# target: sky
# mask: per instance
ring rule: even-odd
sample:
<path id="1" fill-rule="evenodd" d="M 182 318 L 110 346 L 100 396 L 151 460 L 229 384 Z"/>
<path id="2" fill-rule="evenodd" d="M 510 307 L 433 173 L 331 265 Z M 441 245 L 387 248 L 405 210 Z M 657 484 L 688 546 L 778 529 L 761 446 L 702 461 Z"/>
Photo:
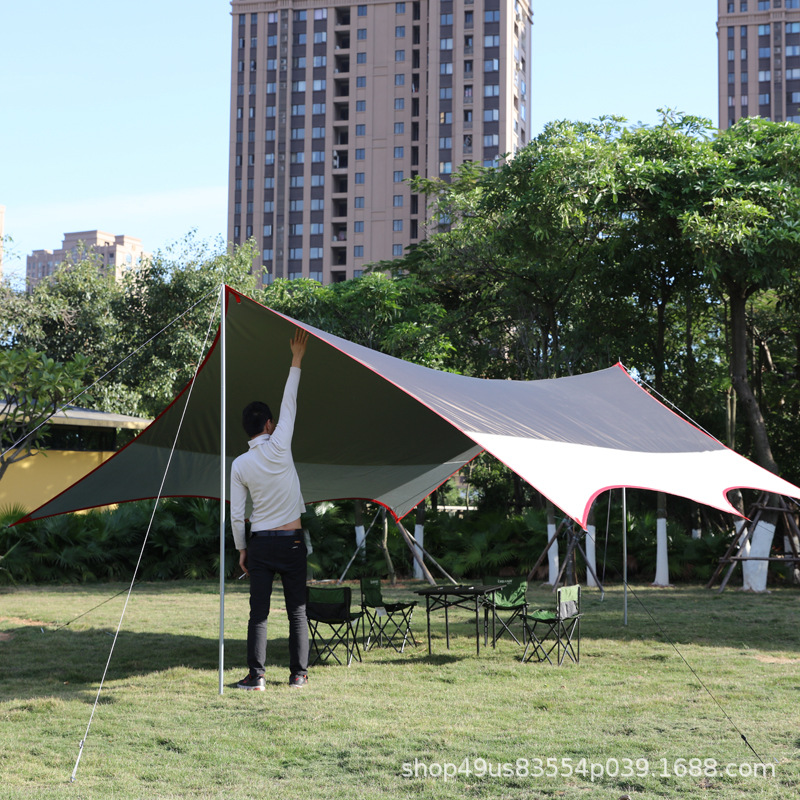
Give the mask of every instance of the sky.
<path id="1" fill-rule="evenodd" d="M 137 0 L 136 4 L 91 0 L 39 0 L 35 3 L 0 4 L 0 204 L 5 206 L 5 233 L 13 240 L 4 257 L 4 275 L 17 283 L 24 277 L 25 256 L 35 249 L 57 249 L 65 232 L 99 229 L 140 238 L 146 251 L 165 250 L 191 233 L 212 243 L 226 236 L 231 20 L 228 0 Z M 531 102 L 533 136 L 551 119 L 593 120 L 603 115 L 621 115 L 633 123 L 655 124 L 663 107 L 717 120 L 716 0 L 569 0 L 534 0 Z"/>

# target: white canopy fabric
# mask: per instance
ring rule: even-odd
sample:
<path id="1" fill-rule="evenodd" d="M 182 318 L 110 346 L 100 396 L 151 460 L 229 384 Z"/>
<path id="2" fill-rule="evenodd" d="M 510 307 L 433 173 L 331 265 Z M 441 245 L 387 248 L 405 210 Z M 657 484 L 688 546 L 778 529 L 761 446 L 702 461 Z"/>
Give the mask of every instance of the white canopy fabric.
<path id="1" fill-rule="evenodd" d="M 300 385 L 293 452 L 306 502 L 351 498 L 369 499 L 386 506 L 398 520 L 483 449 L 493 454 L 583 527 L 595 496 L 612 487 L 635 487 L 666 492 L 736 514 L 725 494 L 734 488 L 751 488 L 800 498 L 800 489 L 742 457 L 673 413 L 634 382 L 620 365 L 585 375 L 542 381 L 483 380 L 430 369 L 371 350 L 286 317 L 225 286 L 226 340 L 226 468 L 248 445 L 240 424 L 241 408 L 254 399 L 264 400 L 277 413 L 291 358 L 288 344 L 296 325 L 311 333 Z M 220 498 L 220 455 L 221 363 L 219 334 L 189 390 L 189 384 L 157 419 L 130 444 L 90 474 L 24 518 L 35 519 L 76 510 L 158 496 L 175 437 L 180 429 L 161 495 Z"/>

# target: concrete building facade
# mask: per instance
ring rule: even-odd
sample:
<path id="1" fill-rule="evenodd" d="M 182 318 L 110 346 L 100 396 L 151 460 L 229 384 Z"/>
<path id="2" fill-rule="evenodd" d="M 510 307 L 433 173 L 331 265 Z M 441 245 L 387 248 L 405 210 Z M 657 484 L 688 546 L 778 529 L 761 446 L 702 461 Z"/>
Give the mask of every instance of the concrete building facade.
<path id="1" fill-rule="evenodd" d="M 111 234 L 100 230 L 82 231 L 84 232 L 65 233 L 61 248 L 54 250 L 35 250 L 27 256 L 26 271 L 27 286 L 30 290 L 43 279 L 53 274 L 57 269 L 70 255 L 74 257 L 81 253 L 94 254 L 102 268 L 114 274 L 118 281 L 126 271 L 141 265 L 151 255 L 143 250 L 141 240 L 131 236 Z"/>
<path id="2" fill-rule="evenodd" d="M 749 116 L 759 116 L 776 121 L 800 122 L 800 0 L 718 0 L 719 115 L 719 128 L 730 127 L 736 120 Z"/>
<path id="3" fill-rule="evenodd" d="M 407 180 L 415 176 L 446 178 L 467 159 L 493 166 L 502 154 L 513 153 L 530 139 L 530 68 L 531 14 L 528 0 L 416 0 L 412 2 L 316 0 L 232 0 L 232 50 L 228 238 L 235 245 L 254 237 L 259 249 L 258 267 L 265 284 L 276 278 L 310 277 L 325 284 L 358 276 L 365 264 L 402 255 L 405 248 L 423 237 L 426 220 L 425 197 L 412 192 Z"/>

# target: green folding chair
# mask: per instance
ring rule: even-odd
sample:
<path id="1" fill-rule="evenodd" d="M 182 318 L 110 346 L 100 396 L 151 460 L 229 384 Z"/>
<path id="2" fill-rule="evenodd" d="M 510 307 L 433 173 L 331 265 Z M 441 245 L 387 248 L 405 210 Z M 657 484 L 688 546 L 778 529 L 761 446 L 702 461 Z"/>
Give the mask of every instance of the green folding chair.
<path id="1" fill-rule="evenodd" d="M 532 660 L 553 662 L 551 656 L 554 650 L 558 666 L 562 665 L 566 656 L 575 663 L 579 663 L 580 649 L 581 589 L 579 585 L 558 588 L 557 594 L 556 610 L 539 609 L 523 616 L 523 622 L 528 640 L 523 656 L 523 662 Z"/>
<path id="2" fill-rule="evenodd" d="M 332 657 L 337 663 L 343 664 L 336 653 L 337 648 L 342 647 L 346 654 L 346 662 L 349 667 L 354 657 L 360 662 L 361 656 L 357 639 L 358 624 L 363 613 L 351 611 L 351 588 L 342 586 L 336 587 L 307 586 L 307 595 L 306 612 L 309 628 L 310 642 L 314 657 L 310 665 L 327 662 Z"/>
<path id="3" fill-rule="evenodd" d="M 500 630 L 493 634 L 493 646 L 507 632 L 518 645 L 522 646 L 526 640 L 524 624 L 522 628 L 522 643 L 515 635 L 510 626 L 526 614 L 528 606 L 526 595 L 528 584 L 526 578 L 514 577 L 484 576 L 483 581 L 484 585 L 494 585 L 501 584 L 502 588 L 498 590 L 484 602 L 484 627 L 488 630 L 488 615 L 491 610 L 494 614 L 496 621 L 500 623 Z"/>
<path id="4" fill-rule="evenodd" d="M 390 646 L 402 654 L 409 638 L 416 648 L 417 644 L 410 626 L 414 607 L 417 605 L 417 601 L 393 603 L 385 602 L 382 595 L 380 578 L 362 578 L 360 582 L 361 595 L 363 645 L 365 652 L 375 646 Z M 368 622 L 370 631 L 365 630 Z"/>

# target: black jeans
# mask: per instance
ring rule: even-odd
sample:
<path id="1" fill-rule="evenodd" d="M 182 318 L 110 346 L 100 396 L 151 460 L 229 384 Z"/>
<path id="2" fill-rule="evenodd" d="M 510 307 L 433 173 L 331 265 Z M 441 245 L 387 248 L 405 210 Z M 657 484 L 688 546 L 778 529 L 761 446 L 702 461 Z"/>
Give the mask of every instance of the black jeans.
<path id="1" fill-rule="evenodd" d="M 248 542 L 247 555 L 247 568 L 250 574 L 250 612 L 247 641 L 247 660 L 252 675 L 264 676 L 267 644 L 267 618 L 269 614 L 273 580 L 276 573 L 281 576 L 290 628 L 289 638 L 290 666 L 291 674 L 307 674 L 309 647 L 306 608 L 307 551 L 302 531 L 298 531 L 296 536 L 254 537 Z"/>

